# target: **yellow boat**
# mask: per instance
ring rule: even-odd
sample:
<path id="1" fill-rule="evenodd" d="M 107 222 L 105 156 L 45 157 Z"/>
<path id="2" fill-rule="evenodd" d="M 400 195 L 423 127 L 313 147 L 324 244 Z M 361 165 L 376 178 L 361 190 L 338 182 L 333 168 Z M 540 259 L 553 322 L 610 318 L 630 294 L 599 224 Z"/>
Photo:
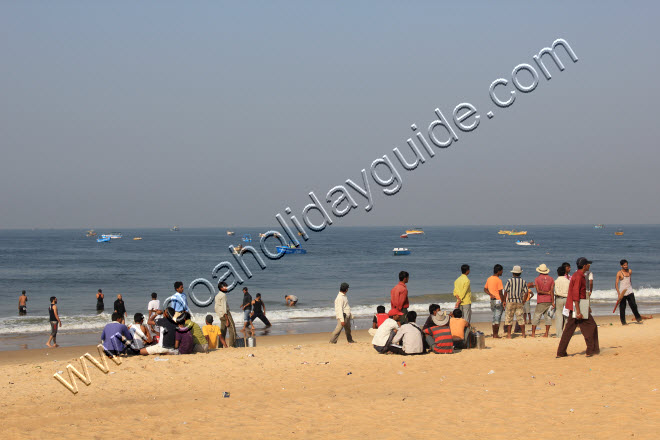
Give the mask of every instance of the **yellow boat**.
<path id="1" fill-rule="evenodd" d="M 414 229 L 406 230 L 406 234 L 411 235 L 415 235 L 424 234 L 424 233 L 423 229 L 419 228 L 412 228 Z"/>
<path id="2" fill-rule="evenodd" d="M 510 235 L 512 231 L 508 230 L 500 230 L 498 233 L 498 234 L 503 235 Z"/>
<path id="3" fill-rule="evenodd" d="M 513 230 L 515 231 L 510 231 L 508 235 L 516 236 L 521 235 L 526 235 L 527 233 L 527 231 L 517 231 Z"/>
<path id="4" fill-rule="evenodd" d="M 622 231 L 619 231 L 615 232 L 616 237 L 617 236 L 621 236 L 624 235 L 624 232 Z"/>
<path id="5" fill-rule="evenodd" d="M 138 241 L 138 240 L 142 240 L 142 238 L 140 237 L 134 237 L 133 240 Z"/>

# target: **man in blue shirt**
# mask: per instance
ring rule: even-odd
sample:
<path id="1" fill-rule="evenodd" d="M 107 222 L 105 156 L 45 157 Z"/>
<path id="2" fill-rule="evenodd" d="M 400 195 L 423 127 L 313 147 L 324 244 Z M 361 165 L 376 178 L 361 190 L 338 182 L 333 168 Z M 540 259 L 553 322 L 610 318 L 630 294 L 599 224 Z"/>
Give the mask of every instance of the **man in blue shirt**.
<path id="1" fill-rule="evenodd" d="M 127 347 L 133 339 L 133 338 L 127 326 L 119 322 L 123 317 L 117 312 L 112 313 L 112 322 L 108 324 L 104 327 L 101 338 L 105 352 L 110 356 L 115 356 L 124 353 Z"/>
<path id="2" fill-rule="evenodd" d="M 173 307 L 175 312 L 173 319 L 176 323 L 177 318 L 184 312 L 190 312 L 187 301 L 187 297 L 184 291 L 183 283 L 180 281 L 175 281 L 174 286 L 176 292 L 171 298 L 171 307 Z"/>

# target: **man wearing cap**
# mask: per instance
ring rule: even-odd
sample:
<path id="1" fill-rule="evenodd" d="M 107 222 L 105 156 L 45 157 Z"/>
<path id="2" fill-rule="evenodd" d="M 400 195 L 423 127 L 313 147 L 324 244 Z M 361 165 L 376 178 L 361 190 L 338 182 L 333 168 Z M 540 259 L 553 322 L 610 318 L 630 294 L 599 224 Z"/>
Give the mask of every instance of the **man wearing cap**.
<path id="1" fill-rule="evenodd" d="M 537 304 L 534 311 L 534 317 L 532 323 L 532 329 L 531 336 L 535 337 L 536 328 L 540 323 L 542 317 L 545 316 L 545 334 L 542 336 L 547 338 L 549 334 L 549 330 L 552 324 L 551 312 L 553 304 L 554 280 L 551 276 L 548 275 L 550 270 L 544 263 L 535 269 L 540 274 L 535 280 L 534 285 L 537 291 Z"/>
<path id="2" fill-rule="evenodd" d="M 584 305 L 585 310 L 581 309 L 580 300 L 586 300 L 586 283 L 584 272 L 589 270 L 591 262 L 583 257 L 579 257 L 576 263 L 578 269 L 571 278 L 565 307 L 570 311 L 557 351 L 557 357 L 563 357 L 567 356 L 567 348 L 576 328 L 579 327 L 586 343 L 586 356 L 589 357 L 600 353 L 598 338 L 598 334 L 597 325 L 586 302 Z"/>
<path id="3" fill-rule="evenodd" d="M 349 288 L 349 284 L 344 282 L 340 286 L 340 290 L 335 301 L 335 310 L 336 318 L 338 322 L 336 327 L 331 336 L 330 343 L 336 344 L 342 329 L 344 329 L 348 343 L 352 343 L 356 342 L 352 339 L 351 330 L 351 326 L 352 316 L 350 307 L 346 295 Z"/>
<path id="4" fill-rule="evenodd" d="M 455 308 L 460 308 L 463 314 L 464 319 L 469 323 L 471 320 L 471 285 L 468 276 L 470 272 L 470 266 L 464 263 L 461 267 L 461 274 L 455 281 L 453 294 L 457 299 L 455 306 Z"/>
<path id="5" fill-rule="evenodd" d="M 402 316 L 402 312 L 396 309 L 391 309 L 388 313 L 389 318 L 384 321 L 377 330 L 372 340 L 373 347 L 379 353 L 384 354 L 391 351 L 396 353 L 403 354 L 401 349 L 396 349 L 392 350 L 390 346 L 395 335 L 399 328 L 399 322 Z"/>
<path id="6" fill-rule="evenodd" d="M 399 283 L 391 289 L 391 308 L 394 309 L 399 310 L 403 315 L 401 319 L 401 323 L 404 324 L 407 322 L 406 318 L 406 314 L 408 310 L 409 305 L 407 284 L 409 280 L 409 273 L 405 271 L 401 271 L 399 274 Z"/>
<path id="7" fill-rule="evenodd" d="M 427 336 L 427 340 L 433 352 L 437 354 L 450 354 L 454 352 L 454 344 L 451 330 L 449 325 L 450 317 L 443 311 L 438 311 L 432 318 L 434 325 L 424 330 L 424 332 Z"/>
<path id="8" fill-rule="evenodd" d="M 525 327 L 525 323 L 523 315 L 523 305 L 529 298 L 529 292 L 527 284 L 521 277 L 522 269 L 517 265 L 511 270 L 512 276 L 507 282 L 504 291 L 506 305 L 505 320 L 505 326 L 507 330 L 507 338 L 511 339 L 511 334 L 514 314 L 518 324 L 521 328 L 523 338 L 526 338 Z"/>

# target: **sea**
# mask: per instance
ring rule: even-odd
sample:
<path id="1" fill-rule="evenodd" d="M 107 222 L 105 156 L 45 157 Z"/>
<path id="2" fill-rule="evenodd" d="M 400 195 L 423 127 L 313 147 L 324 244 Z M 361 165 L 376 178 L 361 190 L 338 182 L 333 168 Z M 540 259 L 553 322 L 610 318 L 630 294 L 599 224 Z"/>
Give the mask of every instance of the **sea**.
<path id="1" fill-rule="evenodd" d="M 101 244 L 81 230 L 0 230 L 0 350 L 43 347 L 49 335 L 48 313 L 49 297 L 57 296 L 62 325 L 57 342 L 63 346 L 96 343 L 104 325 L 109 322 L 117 293 L 123 296 L 131 323 L 134 312 L 145 313 L 152 291 L 162 300 L 172 295 L 174 281 L 182 281 L 187 288 L 194 279 L 202 278 L 217 286 L 211 270 L 222 261 L 230 261 L 243 277 L 243 283 L 229 293 L 229 304 L 238 328 L 243 327 L 241 287 L 247 286 L 252 297 L 261 292 L 272 327 L 266 330 L 257 320 L 258 334 L 288 334 L 331 331 L 334 327 L 334 300 L 342 282 L 350 283 L 348 298 L 354 315 L 356 328 L 368 328 L 378 305 L 389 307 L 389 294 L 403 269 L 411 274 L 408 285 L 411 307 L 422 317 L 428 314 L 428 304 L 437 303 L 446 311 L 453 308 L 453 282 L 460 274 L 461 264 L 469 264 L 472 289 L 474 295 L 473 320 L 488 321 L 490 317 L 488 297 L 483 292 L 483 285 L 497 263 L 505 267 L 504 284 L 514 264 L 522 266 L 525 281 L 534 281 L 538 264 L 545 263 L 556 277 L 555 269 L 565 261 L 571 263 L 575 272 L 575 260 L 582 255 L 593 261 L 594 287 L 592 302 L 595 315 L 611 315 L 616 298 L 614 283 L 620 259 L 627 259 L 633 272 L 632 281 L 640 312 L 644 314 L 659 313 L 660 307 L 660 225 L 608 225 L 598 230 L 593 225 L 541 226 L 516 225 L 515 229 L 529 231 L 526 236 L 499 235 L 498 231 L 513 226 L 468 226 L 424 227 L 424 234 L 400 238 L 408 227 L 344 227 L 330 226 L 321 232 L 311 232 L 307 242 L 301 241 L 306 255 L 288 254 L 277 260 L 264 259 L 267 267 L 262 270 L 253 258 L 246 253 L 244 260 L 253 274 L 249 279 L 240 268 L 229 251 L 231 245 L 251 245 L 259 249 L 259 234 L 272 228 L 233 228 L 235 235 L 227 235 L 227 228 L 182 229 L 122 229 L 122 238 Z M 203 308 L 189 302 L 194 320 L 203 325 L 206 315 L 213 314 L 213 304 Z M 23 289 L 28 292 L 27 315 L 18 317 L 18 297 Z M 105 295 L 105 312 L 96 313 L 96 289 L 102 289 Z M 300 300 L 295 307 L 287 307 L 283 297 L 294 293 Z M 193 291 L 202 300 L 211 296 L 201 285 Z M 408 247 L 410 255 L 394 255 L 393 248 Z M 516 240 L 533 240 L 538 246 L 518 246 Z M 270 237 L 266 243 L 273 252 L 277 241 Z M 98 230 L 99 235 L 116 231 Z M 624 235 L 614 235 L 617 230 L 624 231 Z"/>

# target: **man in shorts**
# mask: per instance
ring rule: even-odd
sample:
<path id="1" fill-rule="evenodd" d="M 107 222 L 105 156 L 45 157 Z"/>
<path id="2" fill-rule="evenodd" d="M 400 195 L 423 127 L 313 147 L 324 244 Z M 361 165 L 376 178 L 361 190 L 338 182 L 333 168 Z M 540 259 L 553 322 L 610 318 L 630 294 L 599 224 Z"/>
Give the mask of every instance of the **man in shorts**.
<path id="1" fill-rule="evenodd" d="M 285 295 L 284 298 L 287 306 L 292 307 L 296 305 L 298 301 L 298 297 L 294 295 Z"/>
<path id="2" fill-rule="evenodd" d="M 57 305 L 57 298 L 54 296 L 49 298 L 51 304 L 49 308 L 49 320 L 51 328 L 51 333 L 48 341 L 46 345 L 49 347 L 55 348 L 60 346 L 56 343 L 56 339 L 58 328 L 62 325 L 59 317 Z"/>
<path id="3" fill-rule="evenodd" d="M 542 336 L 546 338 L 549 336 L 549 330 L 552 324 L 551 310 L 553 310 L 554 279 L 548 275 L 550 270 L 544 263 L 535 269 L 540 274 L 535 280 L 534 285 L 537 291 L 537 304 L 535 308 L 531 334 L 532 338 L 536 336 L 536 327 L 540 324 L 541 318 L 545 316 L 545 334 Z"/>
<path id="4" fill-rule="evenodd" d="M 504 299 L 506 303 L 505 326 L 507 329 L 507 338 L 511 339 L 511 333 L 514 314 L 518 324 L 520 325 L 523 337 L 526 338 L 525 327 L 525 323 L 523 315 L 523 308 L 524 304 L 528 299 L 528 290 L 527 283 L 521 278 L 522 268 L 516 264 L 511 271 L 513 277 L 508 280 L 504 289 Z"/>
<path id="5" fill-rule="evenodd" d="M 24 289 L 19 297 L 18 308 L 18 312 L 19 316 L 24 316 L 27 314 L 26 305 L 27 299 L 26 292 Z"/>
<path id="6" fill-rule="evenodd" d="M 503 300 L 503 285 L 500 278 L 503 273 L 503 267 L 499 264 L 495 264 L 493 271 L 493 275 L 489 277 L 484 287 L 484 292 L 490 296 L 490 307 L 493 314 L 492 325 L 493 338 L 499 338 L 499 329 L 503 312 L 505 307 L 505 303 Z"/>

